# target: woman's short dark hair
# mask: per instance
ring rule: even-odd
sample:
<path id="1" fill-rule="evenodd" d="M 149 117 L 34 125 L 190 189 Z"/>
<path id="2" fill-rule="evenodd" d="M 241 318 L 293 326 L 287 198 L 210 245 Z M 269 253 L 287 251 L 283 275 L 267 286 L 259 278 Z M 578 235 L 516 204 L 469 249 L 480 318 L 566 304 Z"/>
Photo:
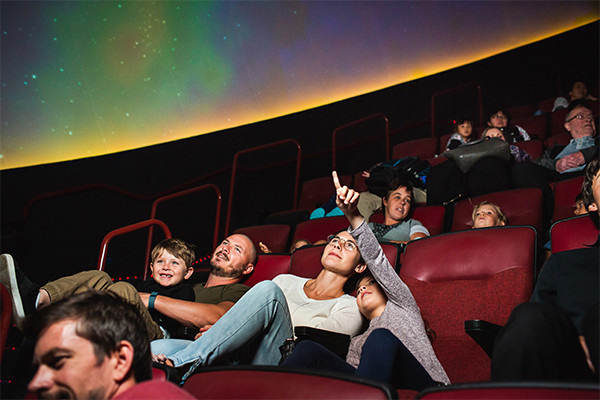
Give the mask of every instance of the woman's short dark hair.
<path id="1" fill-rule="evenodd" d="M 412 183 L 409 178 L 402 176 L 398 176 L 390 180 L 387 186 L 387 190 L 385 195 L 383 198 L 387 201 L 392 193 L 399 188 L 404 187 L 411 195 L 410 207 L 409 212 L 406 218 L 411 218 L 414 210 L 415 202 L 413 194 L 413 190 L 414 188 Z M 385 206 L 383 206 L 384 210 L 385 213 Z"/>
<path id="2" fill-rule="evenodd" d="M 90 290 L 52 303 L 33 314 L 25 321 L 24 330 L 26 335 L 35 339 L 46 329 L 52 325 L 64 320 L 77 320 L 76 334 L 92 343 L 96 358 L 99 364 L 108 356 L 114 353 L 122 340 L 128 341 L 134 349 L 133 362 L 131 367 L 136 383 L 152 378 L 152 363 L 150 347 L 150 337 L 147 326 L 140 313 L 134 305 L 110 292 L 101 292 Z"/>

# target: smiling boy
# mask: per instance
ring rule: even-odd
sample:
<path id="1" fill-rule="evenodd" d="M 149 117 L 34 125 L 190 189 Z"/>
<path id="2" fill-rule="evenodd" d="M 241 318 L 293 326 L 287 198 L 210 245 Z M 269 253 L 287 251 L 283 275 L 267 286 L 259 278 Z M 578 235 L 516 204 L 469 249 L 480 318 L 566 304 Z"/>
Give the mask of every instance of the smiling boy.
<path id="1" fill-rule="evenodd" d="M 36 306 L 38 309 L 66 297 L 93 289 L 112 292 L 134 304 L 142 315 L 147 325 L 152 338 L 158 338 L 178 336 L 177 331 L 181 325 L 153 309 L 153 303 L 147 309 L 143 303 L 138 292 L 146 292 L 151 293 L 150 297 L 154 298 L 158 295 L 166 296 L 177 299 L 191 301 L 195 299 L 193 288 L 187 281 L 193 272 L 192 264 L 195 259 L 194 246 L 180 239 L 170 238 L 159 242 L 152 250 L 150 268 L 152 272 L 152 276 L 138 285 L 137 289 L 127 282 L 113 282 L 111 277 L 103 271 L 85 271 L 50 282 L 40 288 Z"/>

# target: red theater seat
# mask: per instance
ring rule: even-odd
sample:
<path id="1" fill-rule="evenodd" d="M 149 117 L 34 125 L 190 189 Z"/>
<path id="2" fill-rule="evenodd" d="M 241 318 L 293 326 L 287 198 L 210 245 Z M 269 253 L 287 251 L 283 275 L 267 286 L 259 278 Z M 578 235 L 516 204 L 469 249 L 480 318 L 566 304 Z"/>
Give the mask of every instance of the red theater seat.
<path id="1" fill-rule="evenodd" d="M 567 132 L 564 126 L 565 122 L 565 118 L 568 112 L 568 108 L 563 108 L 558 110 L 551 113 L 550 116 L 550 135 L 555 135 L 562 134 Z"/>
<path id="2" fill-rule="evenodd" d="M 577 177 L 554 183 L 554 202 L 553 221 L 557 221 L 571 217 L 574 215 L 575 198 L 581 191 L 584 178 L 583 176 Z"/>
<path id="3" fill-rule="evenodd" d="M 522 118 L 532 116 L 536 112 L 538 108 L 536 104 L 527 104 L 523 105 L 508 107 L 507 110 L 513 121 L 513 123 L 515 119 Z"/>
<path id="4" fill-rule="evenodd" d="M 210 368 L 200 369 L 185 382 L 183 388 L 199 399 L 328 399 L 388 399 L 397 398 L 396 390 L 387 384 L 359 378 L 346 374 L 340 374 L 324 371 L 314 371 L 262 366 L 248 367 Z"/>
<path id="5" fill-rule="evenodd" d="M 554 134 L 549 137 L 546 139 L 545 144 L 546 149 L 549 149 L 557 145 L 566 145 L 570 142 L 571 138 L 570 134 L 569 134 L 565 132 L 562 133 Z"/>
<path id="6" fill-rule="evenodd" d="M 452 383 L 480 381 L 488 380 L 490 372 L 490 358 L 480 346 L 465 332 L 464 323 L 468 320 L 483 320 L 499 325 L 504 325 L 514 306 L 529 300 L 533 288 L 536 247 L 536 231 L 530 227 L 499 227 L 448 233 L 411 242 L 407 245 L 399 274 L 411 290 L 421 310 L 423 318 L 436 334 L 432 344 Z"/>
<path id="7" fill-rule="evenodd" d="M 298 207 L 299 209 L 314 210 L 327 202 L 335 192 L 331 175 L 327 175 L 329 176 L 317 178 L 303 182 Z M 352 180 L 352 175 L 340 175 L 339 178 L 342 185 L 351 186 Z"/>
<path id="8" fill-rule="evenodd" d="M 417 205 L 414 210 L 412 218 L 422 223 L 427 228 L 431 235 L 436 235 L 442 233 L 444 229 L 445 207 L 436 205 L 429 206 L 421 205 Z M 369 222 L 380 223 L 384 223 L 384 217 L 383 212 L 377 212 L 371 216 Z"/>
<path id="9" fill-rule="evenodd" d="M 552 253 L 581 248 L 594 244 L 598 237 L 600 231 L 593 222 L 592 218 L 588 215 L 582 215 L 558 221 L 553 224 L 550 229 L 552 250 Z"/>
<path id="10" fill-rule="evenodd" d="M 417 395 L 415 399 L 430 400 L 468 400 L 491 399 L 516 399 L 520 400 L 531 399 L 570 399 L 575 400 L 596 399 L 600 398 L 600 391 L 597 385 L 581 383 L 541 382 L 487 382 L 483 383 L 476 383 L 456 385 L 451 385 L 444 387 L 427 389 Z"/>
<path id="11" fill-rule="evenodd" d="M 512 121 L 513 124 L 520 126 L 527 132 L 532 139 L 534 138 L 538 139 L 543 140 L 548 136 L 548 121 L 546 115 L 535 116 L 531 116 L 515 118 Z"/>
<path id="12" fill-rule="evenodd" d="M 353 189 L 359 192 L 363 192 L 368 191 L 367 185 L 366 184 L 365 179 L 367 179 L 362 176 L 363 171 L 359 171 L 354 174 L 353 181 Z"/>
<path id="13" fill-rule="evenodd" d="M 293 241 L 300 239 L 304 239 L 314 243 L 319 240 L 326 240 L 328 236 L 347 228 L 349 225 L 347 218 L 344 216 L 333 216 L 331 217 L 327 217 L 310 220 L 299 223 L 296 227 L 293 237 Z"/>
<path id="14" fill-rule="evenodd" d="M 422 160 L 426 160 L 435 156 L 439 146 L 439 139 L 436 137 L 425 138 L 412 140 L 395 145 L 392 149 L 392 159 L 398 159 L 408 157 L 416 157 Z"/>
<path id="15" fill-rule="evenodd" d="M 258 261 L 251 276 L 244 282 L 244 284 L 251 287 L 264 280 L 271 280 L 278 275 L 288 273 L 290 268 L 291 254 L 258 254 Z"/>
<path id="16" fill-rule="evenodd" d="M 524 188 L 522 189 L 514 189 L 491 193 L 462 200 L 457 203 L 454 208 L 453 221 L 451 231 L 458 231 L 472 229 L 472 215 L 473 207 L 483 201 L 488 201 L 497 205 L 501 208 L 507 217 L 509 226 L 522 225 L 530 225 L 534 227 L 538 233 L 542 232 L 543 227 L 542 204 L 542 191 L 538 188 Z"/>
<path id="17" fill-rule="evenodd" d="M 267 245 L 272 252 L 277 253 L 283 253 L 288 251 L 288 244 L 291 227 L 289 225 L 281 224 L 267 224 L 265 225 L 261 225 L 239 228 L 232 232 L 235 234 L 244 234 L 251 238 L 252 241 L 258 252 L 260 253 L 259 242 L 262 242 Z"/>
<path id="18" fill-rule="evenodd" d="M 542 155 L 544 151 L 544 144 L 542 140 L 537 139 L 533 139 L 529 141 L 520 141 L 513 144 L 530 154 L 531 157 L 535 160 L 539 159 Z"/>

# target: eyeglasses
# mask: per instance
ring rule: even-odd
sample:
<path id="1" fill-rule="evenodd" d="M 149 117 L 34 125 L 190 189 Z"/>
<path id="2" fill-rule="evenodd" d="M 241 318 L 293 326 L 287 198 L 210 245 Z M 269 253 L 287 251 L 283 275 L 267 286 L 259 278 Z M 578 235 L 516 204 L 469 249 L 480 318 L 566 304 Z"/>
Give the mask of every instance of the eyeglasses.
<path id="1" fill-rule="evenodd" d="M 336 245 L 343 246 L 345 250 L 352 252 L 358 249 L 356 243 L 352 242 L 353 241 L 346 240 L 334 235 L 332 235 L 328 237 L 328 243 L 335 246 Z"/>
<path id="2" fill-rule="evenodd" d="M 594 119 L 594 115 L 592 114 L 578 114 L 565 121 L 568 122 L 569 122 L 575 119 L 584 120 L 582 119 L 587 119 L 591 121 Z"/>

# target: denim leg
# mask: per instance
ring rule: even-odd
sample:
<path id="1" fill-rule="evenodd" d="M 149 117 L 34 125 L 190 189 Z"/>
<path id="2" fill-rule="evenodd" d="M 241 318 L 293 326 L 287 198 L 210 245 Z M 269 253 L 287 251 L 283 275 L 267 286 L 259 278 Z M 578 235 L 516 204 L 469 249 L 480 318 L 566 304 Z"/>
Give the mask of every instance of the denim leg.
<path id="1" fill-rule="evenodd" d="M 355 375 L 375 380 L 387 382 L 393 384 L 398 388 L 415 390 L 420 391 L 428 387 L 432 387 L 437 385 L 424 368 L 397 337 L 387 329 L 382 328 L 373 330 L 364 343 L 362 350 L 360 362 Z"/>
<path id="2" fill-rule="evenodd" d="M 310 340 L 304 340 L 296 344 L 293 351 L 285 360 L 281 365 L 281 367 L 299 368 L 321 370 L 325 370 L 353 374 L 355 373 L 355 369 L 343 359 L 325 347 L 320 344 Z"/>
<path id="3" fill-rule="evenodd" d="M 279 349 L 286 339 L 293 337 L 293 329 L 285 296 L 279 287 L 271 281 L 264 281 L 257 284 L 251 289 L 201 337 L 190 344 L 186 348 L 175 353 L 168 357 L 177 367 L 193 362 L 192 368 L 184 375 L 183 381 L 199 366 L 209 365 L 221 357 L 234 352 L 253 342 L 257 346 L 251 364 L 276 365 L 281 357 Z"/>
<path id="4" fill-rule="evenodd" d="M 193 342 L 191 340 L 177 339 L 161 339 L 159 340 L 155 340 L 151 342 L 151 352 L 154 354 L 164 354 L 168 359 L 172 355 L 179 351 L 184 349 Z"/>

